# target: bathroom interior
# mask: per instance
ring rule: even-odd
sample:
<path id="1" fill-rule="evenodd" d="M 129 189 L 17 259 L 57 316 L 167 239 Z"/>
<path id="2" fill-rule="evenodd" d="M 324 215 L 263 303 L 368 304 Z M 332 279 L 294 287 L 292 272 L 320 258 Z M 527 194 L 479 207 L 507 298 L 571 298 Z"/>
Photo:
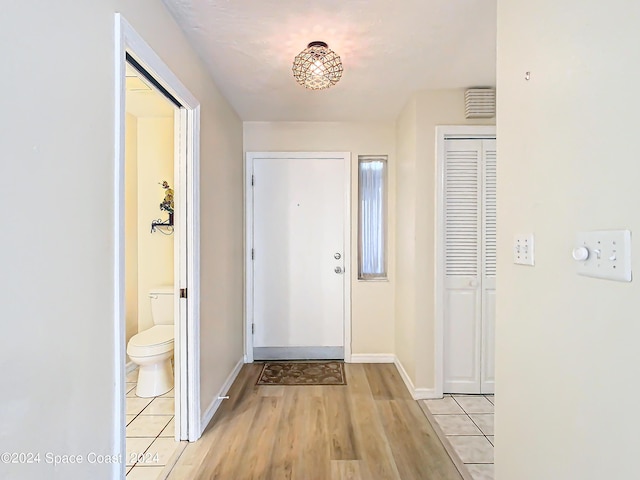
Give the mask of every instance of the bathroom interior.
<path id="1" fill-rule="evenodd" d="M 173 191 L 174 183 L 174 117 L 175 107 L 140 74 L 128 63 L 126 70 L 125 173 L 125 276 L 126 328 L 126 479 L 161 479 L 162 473 L 179 451 L 180 442 L 175 442 L 175 402 L 173 385 L 174 307 L 173 289 L 174 281 Z"/>

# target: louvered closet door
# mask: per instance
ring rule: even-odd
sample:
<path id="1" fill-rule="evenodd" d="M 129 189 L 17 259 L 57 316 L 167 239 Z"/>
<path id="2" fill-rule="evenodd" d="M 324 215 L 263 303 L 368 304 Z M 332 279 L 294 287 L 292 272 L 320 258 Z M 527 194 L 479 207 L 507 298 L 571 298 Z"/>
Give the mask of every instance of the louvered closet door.
<path id="1" fill-rule="evenodd" d="M 480 393 L 494 393 L 495 385 L 495 316 L 496 294 L 496 150 L 496 140 L 483 140 L 482 144 L 483 150 L 483 219 L 483 248 L 482 303 L 481 333 L 482 337 L 481 354 L 481 378 Z"/>
<path id="2" fill-rule="evenodd" d="M 444 330 L 444 391 L 451 393 L 489 393 L 493 388 L 493 334 L 495 295 L 495 158 L 495 140 L 446 140 L 445 145 L 444 174 L 444 263 L 445 267 Z"/>
<path id="3" fill-rule="evenodd" d="M 481 280 L 481 244 L 482 222 L 481 206 L 482 202 L 481 177 L 481 141 L 471 140 L 447 140 L 445 144 L 444 185 L 445 266 L 444 379 L 444 392 L 467 393 L 476 393 L 480 385 L 480 322 L 482 299 L 480 286 Z"/>

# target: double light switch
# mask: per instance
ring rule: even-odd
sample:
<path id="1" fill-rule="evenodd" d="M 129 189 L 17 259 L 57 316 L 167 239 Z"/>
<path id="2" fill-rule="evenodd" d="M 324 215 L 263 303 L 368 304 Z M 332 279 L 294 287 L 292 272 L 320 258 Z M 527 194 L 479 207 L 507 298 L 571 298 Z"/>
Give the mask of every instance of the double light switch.
<path id="1" fill-rule="evenodd" d="M 572 257 L 577 263 L 577 273 L 581 275 L 627 282 L 631 282 L 631 260 L 630 256 L 631 234 L 629 230 L 612 230 L 606 231 L 579 232 L 576 237 L 576 245 L 572 252 Z"/>

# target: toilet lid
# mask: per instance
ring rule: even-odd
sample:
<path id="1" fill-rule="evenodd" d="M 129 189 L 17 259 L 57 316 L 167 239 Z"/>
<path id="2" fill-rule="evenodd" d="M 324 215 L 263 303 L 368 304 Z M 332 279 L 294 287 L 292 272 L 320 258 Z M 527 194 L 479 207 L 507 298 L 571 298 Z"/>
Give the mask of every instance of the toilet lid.
<path id="1" fill-rule="evenodd" d="M 131 337 L 128 345 L 135 347 L 144 347 L 164 345 L 169 343 L 173 343 L 174 339 L 174 325 L 156 325 Z"/>

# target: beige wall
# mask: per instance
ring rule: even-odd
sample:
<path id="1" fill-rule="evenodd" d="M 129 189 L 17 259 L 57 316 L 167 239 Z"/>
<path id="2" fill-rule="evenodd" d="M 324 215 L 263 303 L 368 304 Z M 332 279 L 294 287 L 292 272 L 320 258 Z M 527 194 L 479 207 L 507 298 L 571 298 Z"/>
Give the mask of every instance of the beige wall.
<path id="1" fill-rule="evenodd" d="M 114 12 L 120 11 L 201 102 L 201 209 L 202 287 L 201 314 L 202 356 L 201 403 L 207 407 L 242 354 L 242 123 L 219 92 L 201 62 L 161 3 L 156 0 L 81 2 L 64 0 L 59 2 L 7 2 L 0 18 L 0 56 L 8 67 L 0 77 L 0 89 L 6 93 L 0 118 L 3 174 L 3 196 L 12 206 L 3 210 L 3 217 L 11 232 L 0 237 L 0 263 L 4 272 L 11 272 L 0 288 L 3 328 L 0 338 L 0 365 L 6 387 L 0 399 L 0 449 L 21 452 L 98 453 L 115 454 L 122 418 L 115 418 L 116 406 L 124 401 L 113 391 L 122 374 L 116 368 L 114 345 L 123 343 L 124 338 L 114 339 L 114 262 L 114 155 Z M 44 462 L 37 465 L 0 465 L 0 478 L 41 479 L 115 478 L 121 467 L 104 464 L 59 465 L 56 469 Z"/>
<path id="2" fill-rule="evenodd" d="M 366 282 L 357 280 L 357 274 L 352 275 L 352 354 L 365 354 L 394 353 L 394 329 L 395 239 L 393 233 L 395 229 L 395 132 L 393 124 L 381 123 L 297 122 L 244 122 L 244 151 L 350 151 L 352 156 L 351 182 L 352 250 L 351 272 L 357 272 L 357 163 L 358 155 L 382 154 L 389 156 L 389 229 L 391 233 L 389 241 L 389 282 Z"/>
<path id="3" fill-rule="evenodd" d="M 640 369 L 640 283 L 637 275 L 640 271 L 640 214 L 640 163 L 637 159 L 640 63 L 640 4 L 634 2 L 562 1 L 498 0 L 498 236 L 496 397 L 496 480 L 626 479 L 638 477 L 637 455 L 639 420 L 634 413 L 638 405 Z M 623 283 L 578 276 L 571 252 L 578 230 L 631 229 L 633 282 Z M 514 233 L 534 232 L 536 265 L 532 267 L 515 266 L 509 261 Z M 524 80 L 525 71 L 531 71 L 531 81 Z"/>
<path id="4" fill-rule="evenodd" d="M 166 192 L 160 185 L 165 179 L 174 189 L 174 117 L 165 118 L 159 117 L 138 117 L 137 163 L 138 167 L 137 175 L 138 183 L 138 220 L 137 224 L 138 248 L 138 331 L 143 331 L 153 326 L 148 295 L 150 289 L 160 285 L 174 285 L 174 236 L 162 234 L 168 230 L 160 226 L 153 234 L 150 229 L 151 221 L 159 219 L 166 222 L 169 213 L 159 210 L 159 206 Z"/>
<path id="5" fill-rule="evenodd" d="M 435 220 L 436 158 L 435 153 L 436 125 L 493 125 L 496 119 L 481 119 L 465 120 L 464 115 L 464 90 L 427 90 L 415 94 L 402 111 L 396 126 L 399 153 L 398 166 L 397 236 L 398 240 L 397 256 L 398 274 L 396 312 L 396 353 L 416 388 L 434 389 L 435 350 L 434 324 L 435 312 Z"/>
<path id="6" fill-rule="evenodd" d="M 397 194 L 396 213 L 396 266 L 395 319 L 395 353 L 410 378 L 415 383 L 416 364 L 415 351 L 418 342 L 415 336 L 415 314 L 416 302 L 415 275 L 416 239 L 415 235 L 416 193 L 417 134 L 416 99 L 414 95 L 403 110 L 396 123 L 397 155 L 396 190 Z"/>
<path id="7" fill-rule="evenodd" d="M 137 157 L 138 141 L 137 118 L 127 112 L 125 122 L 125 245 L 125 290 L 126 342 L 138 332 L 138 194 L 138 168 Z"/>

